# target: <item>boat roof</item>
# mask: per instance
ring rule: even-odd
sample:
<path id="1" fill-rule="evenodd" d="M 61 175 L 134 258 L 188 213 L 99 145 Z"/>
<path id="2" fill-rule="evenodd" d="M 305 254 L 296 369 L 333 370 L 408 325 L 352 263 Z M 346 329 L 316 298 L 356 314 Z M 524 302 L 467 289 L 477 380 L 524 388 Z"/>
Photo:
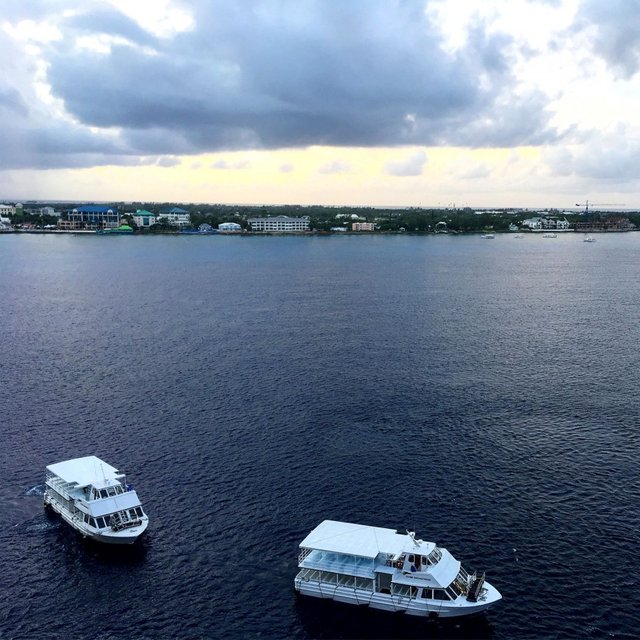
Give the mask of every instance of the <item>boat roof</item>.
<path id="1" fill-rule="evenodd" d="M 95 456 L 87 456 L 57 463 L 47 466 L 46 469 L 50 472 L 61 478 L 64 482 L 76 484 L 80 487 L 94 485 L 109 484 L 105 481 L 121 479 L 125 474 L 119 474 L 117 469 Z"/>
<path id="2" fill-rule="evenodd" d="M 434 543 L 415 540 L 408 534 L 398 534 L 396 530 L 391 529 L 329 520 L 325 520 L 312 531 L 307 536 L 300 544 L 300 548 L 307 548 L 371 558 L 375 558 L 379 553 L 386 553 L 397 557 L 404 552 L 428 554 L 436 547 Z"/>

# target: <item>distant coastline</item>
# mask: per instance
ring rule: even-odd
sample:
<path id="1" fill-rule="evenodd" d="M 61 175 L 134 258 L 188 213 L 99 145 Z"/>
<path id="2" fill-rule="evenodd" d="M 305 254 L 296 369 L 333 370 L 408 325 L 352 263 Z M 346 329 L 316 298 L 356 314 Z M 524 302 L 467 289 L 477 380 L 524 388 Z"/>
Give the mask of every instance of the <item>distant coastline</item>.
<path id="1" fill-rule="evenodd" d="M 240 236 L 293 234 L 316 235 L 347 234 L 352 235 L 409 233 L 424 235 L 432 234 L 549 233 L 581 232 L 590 233 L 633 231 L 640 228 L 640 212 L 552 209 L 533 210 L 516 208 L 493 209 L 453 208 L 402 208 L 300 206 L 296 205 L 276 206 L 184 205 L 141 203 L 88 204 L 84 205 L 50 203 L 0 204 L 0 232 L 37 233 L 94 233 L 98 231 L 110 235 L 125 231 L 138 235 L 178 235 L 182 234 L 199 235 L 232 234 Z"/>

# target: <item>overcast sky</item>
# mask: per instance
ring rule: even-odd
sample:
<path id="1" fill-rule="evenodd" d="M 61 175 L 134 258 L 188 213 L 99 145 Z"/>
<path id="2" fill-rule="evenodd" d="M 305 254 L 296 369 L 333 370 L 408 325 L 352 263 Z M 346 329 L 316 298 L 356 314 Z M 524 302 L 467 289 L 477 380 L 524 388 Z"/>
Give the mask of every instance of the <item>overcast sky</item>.
<path id="1" fill-rule="evenodd" d="M 640 0 L 2 0 L 0 39 L 2 75 L 0 86 L 0 199 L 47 199 L 425 206 L 553 206 L 570 208 L 583 201 L 640 208 Z"/>

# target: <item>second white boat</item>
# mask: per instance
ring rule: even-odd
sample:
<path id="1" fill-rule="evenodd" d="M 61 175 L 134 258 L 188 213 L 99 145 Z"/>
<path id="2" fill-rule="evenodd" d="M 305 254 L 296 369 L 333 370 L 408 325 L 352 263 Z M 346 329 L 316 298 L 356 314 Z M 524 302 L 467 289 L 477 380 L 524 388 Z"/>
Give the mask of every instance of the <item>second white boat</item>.
<path id="1" fill-rule="evenodd" d="M 500 591 L 484 580 L 484 574 L 469 574 L 449 552 L 433 543 L 415 539 L 415 533 L 400 534 L 391 529 L 325 520 L 300 543 L 299 570 L 294 583 L 296 590 L 302 594 L 389 611 L 424 617 L 454 617 L 480 613 L 501 599 Z"/>

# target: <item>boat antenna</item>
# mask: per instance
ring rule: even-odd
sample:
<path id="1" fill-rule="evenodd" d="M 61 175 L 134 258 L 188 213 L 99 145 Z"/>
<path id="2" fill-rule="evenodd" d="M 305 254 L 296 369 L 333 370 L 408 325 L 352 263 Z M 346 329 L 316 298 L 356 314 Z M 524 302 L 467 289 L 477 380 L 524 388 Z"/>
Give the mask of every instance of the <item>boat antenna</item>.
<path id="1" fill-rule="evenodd" d="M 407 530 L 407 533 L 417 547 L 419 547 L 419 543 L 416 541 L 415 536 L 415 531 L 411 531 Z"/>

